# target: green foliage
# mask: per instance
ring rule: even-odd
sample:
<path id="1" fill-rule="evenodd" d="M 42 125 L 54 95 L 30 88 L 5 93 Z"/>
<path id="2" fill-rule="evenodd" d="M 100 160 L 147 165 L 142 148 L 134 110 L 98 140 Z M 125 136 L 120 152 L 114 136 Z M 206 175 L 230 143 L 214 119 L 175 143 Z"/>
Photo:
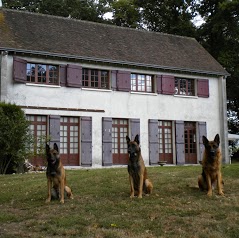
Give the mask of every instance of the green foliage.
<path id="1" fill-rule="evenodd" d="M 21 108 L 15 105 L 2 102 L 0 102 L 0 173 L 3 174 L 11 170 L 17 172 L 19 168 L 23 165 L 25 155 L 29 152 L 26 145 L 30 143 L 30 137 L 28 131 L 28 123 L 25 117 L 25 115 Z"/>

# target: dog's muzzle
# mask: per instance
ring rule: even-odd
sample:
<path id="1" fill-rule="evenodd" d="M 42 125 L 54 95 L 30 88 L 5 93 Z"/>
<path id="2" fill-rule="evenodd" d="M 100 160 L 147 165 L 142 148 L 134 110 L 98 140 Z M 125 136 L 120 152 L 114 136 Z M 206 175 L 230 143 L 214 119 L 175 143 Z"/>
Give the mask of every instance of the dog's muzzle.
<path id="1" fill-rule="evenodd" d="M 216 151 L 214 150 L 210 150 L 210 157 L 213 157 L 211 158 L 215 157 L 216 153 Z"/>

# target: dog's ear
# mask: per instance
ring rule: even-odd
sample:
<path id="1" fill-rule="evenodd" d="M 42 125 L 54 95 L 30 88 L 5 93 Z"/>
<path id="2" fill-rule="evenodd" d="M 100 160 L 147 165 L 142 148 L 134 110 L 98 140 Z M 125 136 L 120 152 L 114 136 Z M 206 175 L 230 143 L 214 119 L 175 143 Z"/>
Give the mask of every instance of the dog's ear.
<path id="1" fill-rule="evenodd" d="M 55 149 L 58 153 L 59 152 L 58 147 L 56 143 L 54 143 L 54 151 Z"/>
<path id="2" fill-rule="evenodd" d="M 127 135 L 126 138 L 127 144 L 129 144 L 130 140 L 130 139 Z"/>
<path id="3" fill-rule="evenodd" d="M 202 136 L 202 138 L 204 146 L 205 146 L 209 143 L 208 139 L 204 136 Z"/>
<path id="4" fill-rule="evenodd" d="M 216 142 L 219 146 L 220 142 L 220 139 L 219 134 L 216 134 L 215 139 L 214 137 L 214 142 Z"/>
<path id="5" fill-rule="evenodd" d="M 50 150 L 50 148 L 48 144 L 46 144 L 46 154 L 49 154 Z"/>
<path id="6" fill-rule="evenodd" d="M 137 134 L 135 137 L 134 141 L 139 145 L 140 143 L 139 139 L 139 135 Z"/>

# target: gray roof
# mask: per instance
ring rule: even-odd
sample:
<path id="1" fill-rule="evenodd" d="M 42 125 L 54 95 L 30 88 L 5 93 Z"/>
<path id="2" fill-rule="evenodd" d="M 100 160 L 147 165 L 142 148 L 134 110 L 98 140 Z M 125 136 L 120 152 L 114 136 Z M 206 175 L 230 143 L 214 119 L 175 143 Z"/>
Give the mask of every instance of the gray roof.
<path id="1" fill-rule="evenodd" d="M 227 71 L 193 38 L 172 35 L 166 34 L 126 28 L 109 25 L 66 18 L 14 10 L 9 10 L 2 8 L 0 11 L 0 49 L 19 52 L 65 57 L 79 59 L 108 63 L 113 63 L 132 66 L 148 67 L 163 70 L 172 70 L 217 75 L 228 75 Z"/>

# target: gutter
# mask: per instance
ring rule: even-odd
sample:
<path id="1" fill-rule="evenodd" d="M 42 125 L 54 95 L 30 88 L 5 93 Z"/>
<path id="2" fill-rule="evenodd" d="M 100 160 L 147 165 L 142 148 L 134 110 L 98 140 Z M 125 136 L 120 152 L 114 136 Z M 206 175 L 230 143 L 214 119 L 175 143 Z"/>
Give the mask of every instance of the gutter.
<path id="1" fill-rule="evenodd" d="M 105 59 L 92 57 L 82 56 L 70 55 L 40 51 L 36 51 L 20 49 L 10 48 L 4 48 L 0 47 L 0 51 L 5 51 L 21 53 L 26 54 L 41 55 L 53 57 L 57 57 L 71 59 L 84 60 L 98 62 L 104 63 L 119 64 L 127 66 L 146 67 L 148 68 L 159 69 L 186 72 L 202 74 L 214 75 L 221 76 L 230 76 L 230 74 L 228 73 L 224 73 L 215 71 L 211 71 L 197 70 L 186 68 L 174 67 L 158 65 L 146 64 L 133 62 Z"/>

